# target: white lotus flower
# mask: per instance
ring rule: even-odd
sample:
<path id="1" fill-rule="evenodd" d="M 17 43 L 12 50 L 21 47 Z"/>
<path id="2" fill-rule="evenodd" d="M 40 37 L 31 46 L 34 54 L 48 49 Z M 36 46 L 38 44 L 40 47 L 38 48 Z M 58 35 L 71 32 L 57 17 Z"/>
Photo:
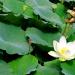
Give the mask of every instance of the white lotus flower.
<path id="1" fill-rule="evenodd" d="M 54 57 L 59 58 L 60 61 L 64 61 L 74 59 L 75 57 L 75 42 L 68 42 L 67 44 L 66 38 L 63 36 L 62 36 L 59 41 L 60 42 L 58 42 L 54 40 L 53 42 L 53 46 L 55 51 L 52 51 L 48 52 L 48 54 Z"/>

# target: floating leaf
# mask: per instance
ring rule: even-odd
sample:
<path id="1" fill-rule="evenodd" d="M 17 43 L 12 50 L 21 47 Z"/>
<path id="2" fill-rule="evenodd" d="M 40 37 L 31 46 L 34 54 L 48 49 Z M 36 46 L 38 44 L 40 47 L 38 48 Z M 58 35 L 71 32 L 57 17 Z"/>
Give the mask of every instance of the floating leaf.
<path id="1" fill-rule="evenodd" d="M 39 44 L 44 46 L 51 47 L 52 47 L 53 41 L 54 40 L 56 40 L 60 38 L 61 34 L 59 33 L 53 33 L 55 34 L 51 33 L 45 33 L 41 31 L 36 28 L 35 28 L 31 27 L 33 28 L 28 28 L 26 31 L 26 37 L 27 35 L 30 39 L 31 37 L 32 43 L 34 43 Z"/>
<path id="2" fill-rule="evenodd" d="M 44 64 L 46 67 L 50 67 L 56 69 L 56 70 L 60 70 L 60 61 L 58 60 L 52 60 L 54 61 L 49 61 L 44 63 Z"/>
<path id="3" fill-rule="evenodd" d="M 31 6 L 34 10 L 34 12 L 35 14 L 40 16 L 41 18 L 45 19 L 45 20 L 55 24 L 62 25 L 63 25 L 63 24 L 60 17 L 55 13 L 52 11 L 52 6 L 51 8 L 52 3 L 50 2 L 48 1 L 50 0 L 40 0 L 42 1 L 38 0 L 26 0 L 26 3 Z"/>
<path id="4" fill-rule="evenodd" d="M 1 60 L 0 61 L 0 75 L 14 75 L 13 72 L 13 71 L 7 63 Z"/>
<path id="5" fill-rule="evenodd" d="M 64 73 L 66 75 L 75 75 L 75 60 L 71 61 L 73 60 L 70 61 L 61 63 L 62 73 Z"/>
<path id="6" fill-rule="evenodd" d="M 33 75 L 60 75 L 58 71 L 52 68 L 43 66 L 39 66 L 37 69 L 36 73 Z"/>
<path id="7" fill-rule="evenodd" d="M 31 50 L 31 47 L 29 51 L 29 46 L 25 39 L 25 34 L 23 30 L 22 30 L 18 27 L 12 26 L 14 25 L 9 25 L 2 23 L 0 23 L 0 49 L 5 50 L 6 50 L 7 53 L 12 54 L 17 54 L 15 53 L 22 55 L 26 54 L 30 52 L 31 52 L 32 48 Z"/>
<path id="8" fill-rule="evenodd" d="M 37 66 L 38 66 L 38 62 L 36 58 L 34 56 L 30 55 L 27 55 L 23 56 L 23 57 L 13 61 L 9 63 L 9 64 L 13 70 L 15 75 L 22 75 L 29 74 L 33 71 L 35 71 Z"/>
<path id="9" fill-rule="evenodd" d="M 26 18 L 32 18 L 33 16 L 33 12 L 31 8 L 23 2 L 16 0 L 4 0 L 2 1 L 3 3 L 3 11 L 6 12 L 11 12 L 15 14 L 16 15 L 22 15 Z"/>

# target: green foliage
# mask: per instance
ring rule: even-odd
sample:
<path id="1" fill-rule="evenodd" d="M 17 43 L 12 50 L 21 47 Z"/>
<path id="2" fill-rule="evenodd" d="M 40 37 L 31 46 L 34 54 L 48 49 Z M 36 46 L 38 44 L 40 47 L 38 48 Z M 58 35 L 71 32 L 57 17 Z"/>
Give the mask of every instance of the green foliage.
<path id="1" fill-rule="evenodd" d="M 44 33 L 41 31 L 35 28 L 27 28 L 26 32 L 26 36 L 28 36 L 32 41 L 32 43 L 38 44 L 49 47 L 52 47 L 52 44 L 54 39 L 57 40 L 58 40 L 61 35 L 60 33 Z M 52 37 L 54 38 L 49 38 Z"/>
<path id="2" fill-rule="evenodd" d="M 72 61 L 61 63 L 62 71 L 65 75 L 74 75 L 75 73 L 74 69 L 75 71 L 75 60 L 74 60 Z"/>
<path id="3" fill-rule="evenodd" d="M 12 67 L 11 69 L 10 66 L 5 62 L 1 60 L 0 61 L 0 74 L 3 75 L 14 75 L 12 71 Z"/>
<path id="4" fill-rule="evenodd" d="M 59 75 L 58 71 L 52 68 L 49 68 L 44 66 L 40 66 L 39 68 L 38 66 L 37 73 L 36 71 L 35 75 L 55 75 L 53 74 L 58 75 Z"/>
<path id="5" fill-rule="evenodd" d="M 55 75 L 53 74 L 57 75 L 61 75 L 60 74 L 58 70 L 60 70 L 60 66 L 59 68 L 60 64 L 59 66 L 60 62 L 57 60 L 52 60 L 54 61 L 46 62 L 45 61 L 44 66 L 38 66 L 37 71 L 35 74 L 36 75 L 50 75 L 48 74 Z"/>
<path id="6" fill-rule="evenodd" d="M 72 23 L 66 22 L 66 19 L 74 18 L 75 19 L 72 15 L 67 12 L 68 9 L 74 10 L 75 11 L 73 8 L 75 5 L 73 5 L 75 2 L 75 0 L 0 0 L 0 75 L 75 75 L 75 70 L 74 72 L 75 66 L 75 59 L 73 60 L 62 62 L 59 61 L 59 60 L 48 55 L 48 51 L 54 50 L 53 45 L 53 41 L 56 40 L 58 41 L 61 36 L 64 35 L 67 39 L 67 41 L 74 41 L 75 39 L 75 23 L 71 22 Z"/>
<path id="7" fill-rule="evenodd" d="M 70 2 L 71 1 L 75 1 L 75 0 L 66 0 L 64 1 Z"/>
<path id="8" fill-rule="evenodd" d="M 29 46 L 25 39 L 25 35 L 23 30 L 22 30 L 18 27 L 12 25 L 8 25 L 6 24 L 0 23 L 0 49 L 5 50 L 6 50 L 6 52 L 10 54 L 14 54 L 19 53 L 17 54 L 23 55 L 28 53 L 32 50 L 30 49 L 29 51 Z M 12 39 L 12 40 L 11 41 L 11 39 Z"/>
<path id="9" fill-rule="evenodd" d="M 4 0 L 2 1 L 3 3 L 3 11 L 6 12 L 11 12 L 15 14 L 17 16 L 22 15 L 26 18 L 32 18 L 33 16 L 33 12 L 31 8 L 32 7 L 30 7 L 24 3 L 17 0 Z"/>
<path id="10" fill-rule="evenodd" d="M 26 3 L 32 7 L 34 9 L 34 13 L 37 15 L 39 15 L 39 16 L 47 21 L 51 21 L 50 22 L 55 24 L 62 25 L 63 24 L 60 18 L 57 14 L 53 12 L 51 6 L 52 4 L 47 0 L 40 0 L 42 1 L 38 0 L 37 1 L 35 0 L 26 0 Z"/>
<path id="11" fill-rule="evenodd" d="M 38 65 L 38 61 L 37 60 L 34 56 L 30 55 L 27 55 L 23 56 L 23 57 L 16 60 L 12 61 L 9 63 L 8 63 L 11 67 L 13 70 L 14 75 L 21 75 L 30 74 L 30 72 L 35 71 Z"/>

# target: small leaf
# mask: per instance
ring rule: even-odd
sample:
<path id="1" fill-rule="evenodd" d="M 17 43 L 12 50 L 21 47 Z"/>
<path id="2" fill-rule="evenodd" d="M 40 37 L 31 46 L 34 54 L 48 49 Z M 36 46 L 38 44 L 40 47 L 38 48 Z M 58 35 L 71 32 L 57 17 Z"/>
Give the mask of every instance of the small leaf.
<path id="1" fill-rule="evenodd" d="M 68 38 L 69 41 L 74 41 L 75 39 L 75 23 L 73 23 L 71 28 L 69 32 L 68 33 L 69 37 Z"/>
<path id="2" fill-rule="evenodd" d="M 55 11 L 58 15 L 64 19 L 66 16 L 65 8 L 63 4 L 59 3 L 55 6 L 57 6 L 55 9 Z"/>

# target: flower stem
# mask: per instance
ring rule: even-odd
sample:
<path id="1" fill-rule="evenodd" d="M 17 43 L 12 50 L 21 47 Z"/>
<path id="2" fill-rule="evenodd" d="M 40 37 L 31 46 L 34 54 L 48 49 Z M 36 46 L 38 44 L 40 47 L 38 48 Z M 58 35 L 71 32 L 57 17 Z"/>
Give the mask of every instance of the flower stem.
<path id="1" fill-rule="evenodd" d="M 64 29 L 62 33 L 62 36 L 63 34 L 66 38 L 68 35 L 68 34 L 72 27 L 72 24 L 71 26 L 68 22 L 68 24 L 66 24 Z"/>
<path id="2" fill-rule="evenodd" d="M 63 5 L 64 1 L 65 0 L 60 0 Z"/>

